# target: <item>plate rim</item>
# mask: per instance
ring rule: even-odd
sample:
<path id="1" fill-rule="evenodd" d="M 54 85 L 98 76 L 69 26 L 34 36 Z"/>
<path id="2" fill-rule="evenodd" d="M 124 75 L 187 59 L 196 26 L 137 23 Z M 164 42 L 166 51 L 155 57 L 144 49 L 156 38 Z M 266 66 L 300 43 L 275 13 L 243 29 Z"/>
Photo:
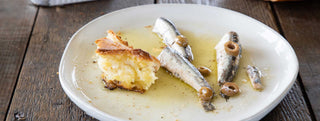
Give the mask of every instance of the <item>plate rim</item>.
<path id="1" fill-rule="evenodd" d="M 74 39 L 78 34 L 80 32 L 85 28 L 91 24 L 105 17 L 111 16 L 118 13 L 132 9 L 140 9 L 144 7 L 155 6 L 188 6 L 205 7 L 208 9 L 219 9 L 223 11 L 227 11 L 249 20 L 257 23 L 265 28 L 281 39 L 281 41 L 283 41 L 285 45 L 289 47 L 290 53 L 292 53 L 294 57 L 293 56 L 294 60 L 293 60 L 295 72 L 291 78 L 290 82 L 283 92 L 279 94 L 275 100 L 271 101 L 271 103 L 267 104 L 264 108 L 256 113 L 250 115 L 240 120 L 255 120 L 255 119 L 259 120 L 269 113 L 272 110 L 278 105 L 289 92 L 289 91 L 292 87 L 298 74 L 299 68 L 299 64 L 298 59 L 295 52 L 293 48 L 285 38 L 280 34 L 272 28 L 265 24 L 249 16 L 239 12 L 221 7 L 204 5 L 196 4 L 179 4 L 176 3 L 172 4 L 151 4 L 134 6 L 120 9 L 105 14 L 93 19 L 89 22 L 84 25 L 79 29 L 75 32 L 69 40 L 65 48 L 62 56 L 60 61 L 59 70 L 59 81 L 64 91 L 72 102 L 76 104 L 80 109 L 84 111 L 89 115 L 100 120 L 123 120 L 119 118 L 111 115 L 100 110 L 96 108 L 91 105 L 89 105 L 84 101 L 79 98 L 72 93 L 72 89 L 67 88 L 66 84 L 62 75 L 63 65 L 63 61 L 65 60 L 65 56 L 67 52 L 69 49 L 70 44 L 74 41 Z"/>

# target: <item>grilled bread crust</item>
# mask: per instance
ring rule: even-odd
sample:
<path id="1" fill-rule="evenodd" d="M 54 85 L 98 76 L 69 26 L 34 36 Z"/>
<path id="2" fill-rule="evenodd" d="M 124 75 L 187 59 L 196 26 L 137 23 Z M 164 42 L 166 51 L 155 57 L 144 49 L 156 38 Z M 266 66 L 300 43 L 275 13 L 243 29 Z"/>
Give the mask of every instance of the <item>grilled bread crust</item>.
<path id="1" fill-rule="evenodd" d="M 116 35 L 112 30 L 107 31 L 108 35 L 107 37 L 96 40 L 95 42 L 97 46 L 96 54 L 98 55 L 100 59 L 98 61 L 100 69 L 102 69 L 104 73 L 102 76 L 105 84 L 105 87 L 111 90 L 118 88 L 143 93 L 151 86 L 157 78 L 154 73 L 160 69 L 160 63 L 158 59 L 146 52 L 140 49 L 135 49 L 127 44 L 129 43 L 122 40 L 121 37 Z M 134 68 L 137 70 L 135 73 L 141 72 L 147 75 L 142 77 L 139 75 L 137 75 L 141 77 L 133 76 L 139 78 L 139 80 L 133 79 L 123 80 L 119 80 L 113 77 L 111 71 L 115 71 L 108 68 L 111 66 L 107 66 L 105 61 L 110 59 L 114 62 L 113 58 L 117 59 L 117 63 L 111 63 L 111 65 L 117 65 L 117 67 L 124 65 L 128 66 L 127 62 L 131 64 L 130 67 Z M 148 77 L 147 80 L 143 80 L 143 77 Z M 140 69 L 144 67 L 148 69 Z M 127 71 L 125 70 L 117 70 L 120 71 Z M 132 63 L 137 64 L 133 65 Z"/>

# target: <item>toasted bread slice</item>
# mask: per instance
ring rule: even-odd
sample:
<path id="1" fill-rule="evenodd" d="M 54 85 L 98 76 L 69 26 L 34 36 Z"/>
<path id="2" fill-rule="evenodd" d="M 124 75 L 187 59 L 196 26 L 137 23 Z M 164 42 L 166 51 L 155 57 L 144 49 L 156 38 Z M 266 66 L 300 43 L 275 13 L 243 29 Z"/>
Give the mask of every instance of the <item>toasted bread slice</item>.
<path id="1" fill-rule="evenodd" d="M 97 48 L 96 52 L 99 57 L 98 62 L 100 68 L 103 72 L 103 79 L 106 85 L 105 87 L 112 90 L 112 89 L 119 88 L 142 93 L 146 91 L 153 84 L 157 78 L 155 72 L 159 70 L 160 66 L 160 62 L 155 57 L 144 51 L 140 49 L 134 49 L 130 46 L 128 46 L 128 42 L 124 41 L 112 31 L 110 29 L 106 38 L 102 38 L 95 41 Z"/>

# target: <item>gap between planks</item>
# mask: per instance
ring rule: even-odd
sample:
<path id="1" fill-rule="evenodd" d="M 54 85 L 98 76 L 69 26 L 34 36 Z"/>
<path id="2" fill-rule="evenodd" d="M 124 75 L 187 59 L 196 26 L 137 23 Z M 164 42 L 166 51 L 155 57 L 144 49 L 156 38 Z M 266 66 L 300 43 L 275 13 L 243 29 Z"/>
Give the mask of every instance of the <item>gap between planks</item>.
<path id="1" fill-rule="evenodd" d="M 29 34 L 28 40 L 26 46 L 23 56 L 19 69 L 15 83 L 13 89 L 10 99 L 7 109 L 4 120 L 7 120 L 8 113 L 10 109 L 13 97 L 14 97 L 15 92 L 18 81 L 20 77 L 20 73 L 23 66 L 25 57 L 28 49 L 29 45 L 33 32 L 34 28 L 37 18 L 39 10 L 39 7 L 37 6 L 36 14 L 33 20 L 33 21 L 30 33 Z"/>
<path id="2" fill-rule="evenodd" d="M 16 86 L 17 86 L 18 80 L 20 77 L 21 68 L 23 67 L 23 63 L 24 63 L 25 56 L 27 52 L 30 40 L 33 32 L 34 26 L 36 22 L 37 16 L 38 18 L 39 6 L 37 9 L 36 15 L 34 19 L 33 26 L 32 24 L 32 29 L 29 36 L 28 41 L 24 54 L 21 65 L 20 66 L 18 74 L 17 81 L 15 82 L 14 89 L 12 93 L 12 94 L 9 104 L 8 110 L 10 109 L 11 103 L 15 90 Z M 275 18 L 274 18 L 276 22 L 278 28 L 281 35 L 284 36 L 283 33 L 283 32 L 278 19 L 277 14 L 276 15 L 272 4 L 271 2 L 270 5 L 272 7 L 272 11 Z M 302 86 L 303 86 L 303 83 L 301 81 L 300 75 L 298 75 L 298 81 L 301 85 Z M 303 93 L 304 98 L 306 96 L 304 88 L 302 87 L 300 87 Z M 306 102 L 309 108 L 310 105 L 309 100 L 305 98 L 307 102 Z M 8 111 L 7 111 L 5 119 L 7 119 Z M 312 110 L 309 112 L 313 115 L 314 115 Z M 159 0 L 154 0 L 154 4 L 155 3 Z M 314 118 L 315 117 L 311 118 L 314 119 Z"/>
<path id="3" fill-rule="evenodd" d="M 316 117 L 312 107 L 311 104 L 311 103 L 306 92 L 303 84 L 302 79 L 300 75 L 301 74 L 298 74 L 297 79 L 300 85 L 300 88 L 304 98 L 305 98 L 305 101 L 311 116 L 311 119 L 314 121 L 316 121 Z"/>
<path id="4" fill-rule="evenodd" d="M 271 5 L 267 2 L 264 4 L 269 6 L 265 6 L 263 7 L 267 7 L 271 15 L 266 14 L 268 15 L 255 14 L 261 12 L 263 11 L 246 11 L 248 8 L 244 6 L 240 6 L 240 5 L 235 8 L 233 7 L 235 6 L 228 6 L 231 4 L 240 4 L 238 3 L 244 4 L 246 4 L 241 2 L 252 3 L 258 6 L 257 2 L 251 1 L 244 1 L 237 3 L 238 1 L 234 0 L 237 2 L 228 1 L 220 0 L 222 1 L 216 0 L 212 0 L 214 6 L 217 6 L 237 11 L 243 13 L 244 13 L 260 21 L 274 29 L 277 30 L 283 35 L 283 30 L 280 25 L 280 23 L 276 15 Z M 299 109 L 300 113 L 300 114 L 303 113 L 304 115 L 298 115 L 294 112 L 298 110 L 292 110 L 288 116 L 287 113 L 284 108 L 287 106 L 280 102 L 280 103 L 273 111 L 277 112 L 275 113 L 271 111 L 269 114 L 274 116 L 267 116 L 263 119 L 261 120 L 268 120 L 273 119 L 280 120 L 286 120 L 290 119 L 293 120 L 293 118 L 302 120 L 300 119 L 307 115 L 309 116 L 304 118 L 311 120 L 312 119 L 309 113 L 309 109 L 310 110 L 306 104 L 304 105 L 305 111 Z M 305 98 L 302 92 L 301 89 L 299 81 L 302 81 L 300 80 L 293 85 L 295 89 L 290 89 L 295 91 L 295 93 L 290 93 L 289 91 L 289 96 L 287 95 L 282 102 L 288 103 L 289 100 L 290 102 L 291 96 L 297 97 L 297 96 L 301 98 L 302 99 L 302 103 L 305 102 Z M 162 3 L 201 3 L 203 2 L 208 5 L 211 5 L 211 1 L 207 0 L 155 0 L 161 4 Z M 290 104 L 289 108 L 293 108 L 294 109 L 296 108 L 295 104 Z M 278 115 L 279 111 L 285 111 L 283 112 L 279 112 L 282 113 L 282 114 L 278 116 L 276 115 L 277 113 Z M 261 18 L 265 17 L 270 18 L 267 20 Z M 299 91 L 301 91 L 300 94 L 299 93 L 298 95 Z M 279 119 L 280 117 L 284 117 L 280 119 Z M 287 98 L 289 97 L 290 99 Z"/>
<path id="5" fill-rule="evenodd" d="M 302 81 L 302 78 L 300 76 L 300 71 L 297 76 L 298 83 L 299 83 L 302 94 L 305 100 L 307 106 L 310 113 L 311 119 L 314 121 L 316 121 L 315 115 L 313 110 L 308 96 L 305 90 L 304 85 Z M 269 6 L 270 4 L 272 15 L 273 13 L 274 18 L 273 18 L 276 23 L 277 26 L 280 34 L 284 37 L 286 38 L 284 34 L 284 33 L 283 29 L 279 20 L 278 14 L 275 11 L 275 9 L 272 1 L 271 3 L 269 0 Z"/>

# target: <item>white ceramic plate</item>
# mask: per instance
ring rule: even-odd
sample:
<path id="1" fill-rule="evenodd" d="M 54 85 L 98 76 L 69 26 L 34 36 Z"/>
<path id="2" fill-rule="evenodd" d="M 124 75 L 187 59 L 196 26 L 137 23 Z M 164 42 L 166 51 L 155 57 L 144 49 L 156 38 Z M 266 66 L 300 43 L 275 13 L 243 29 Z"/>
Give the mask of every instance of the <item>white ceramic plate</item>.
<path id="1" fill-rule="evenodd" d="M 69 41 L 61 60 L 59 71 L 60 83 L 65 92 L 73 102 L 88 114 L 100 120 L 204 120 L 259 120 L 275 107 L 283 98 L 288 92 L 292 86 L 296 78 L 298 70 L 298 62 L 294 51 L 287 41 L 280 35 L 269 27 L 254 19 L 243 14 L 222 8 L 198 5 L 170 4 L 171 5 L 164 4 L 160 5 L 147 5 L 123 9 L 102 16 L 92 21 L 77 31 Z M 149 25 L 153 25 L 154 21 L 161 16 L 168 18 L 175 22 L 178 27 L 187 31 L 191 31 L 195 34 L 211 34 L 220 37 L 225 33 L 231 30 L 238 32 L 242 44 L 246 51 L 250 53 L 250 59 L 257 65 L 261 67 L 267 67 L 268 69 L 264 70 L 267 74 L 267 78 L 264 79 L 265 88 L 262 92 L 250 91 L 250 86 L 245 86 L 249 89 L 243 89 L 242 95 L 231 99 L 230 101 L 226 102 L 219 98 L 213 102 L 217 109 L 215 112 L 205 113 L 197 102 L 196 93 L 191 91 L 195 96 L 190 98 L 184 97 L 175 98 L 172 94 L 168 93 L 168 95 L 173 97 L 169 100 L 159 98 L 156 94 L 152 94 L 152 91 L 142 94 L 120 90 L 110 91 L 103 88 L 100 78 L 101 71 L 97 68 L 97 64 L 92 64 L 95 48 L 94 41 L 105 36 L 105 30 L 110 29 L 116 31 L 121 31 L 130 28 L 139 28 Z M 246 85 L 250 85 L 247 81 Z M 163 103 L 159 105 L 155 103 Z"/>

